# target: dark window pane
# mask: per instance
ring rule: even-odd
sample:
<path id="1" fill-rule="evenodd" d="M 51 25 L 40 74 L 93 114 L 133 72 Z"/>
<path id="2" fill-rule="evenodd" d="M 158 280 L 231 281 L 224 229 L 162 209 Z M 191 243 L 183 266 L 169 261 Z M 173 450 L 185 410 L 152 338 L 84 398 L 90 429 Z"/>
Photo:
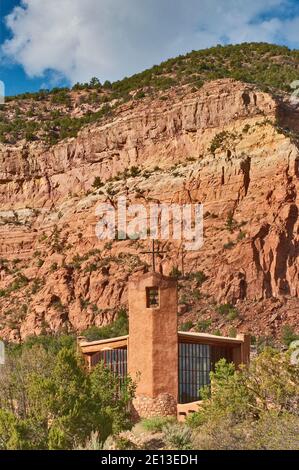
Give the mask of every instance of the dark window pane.
<path id="1" fill-rule="evenodd" d="M 102 361 L 106 367 L 110 369 L 112 372 L 120 377 L 120 381 L 123 382 L 127 375 L 127 349 L 115 349 L 110 351 L 104 351 L 94 354 L 91 359 L 91 366 L 95 366 Z"/>
<path id="2" fill-rule="evenodd" d="M 204 345 L 184 343 L 179 343 L 179 403 L 186 403 L 199 400 L 199 391 L 201 387 L 209 383 L 210 363 L 210 346 Z"/>

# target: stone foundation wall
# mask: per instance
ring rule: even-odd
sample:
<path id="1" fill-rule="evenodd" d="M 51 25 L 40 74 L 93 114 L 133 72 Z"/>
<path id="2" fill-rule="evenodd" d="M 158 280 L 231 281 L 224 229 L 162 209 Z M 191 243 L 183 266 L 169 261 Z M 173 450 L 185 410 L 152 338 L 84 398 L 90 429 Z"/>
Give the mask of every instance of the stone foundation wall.
<path id="1" fill-rule="evenodd" d="M 135 418 L 148 418 L 158 416 L 177 416 L 177 402 L 173 396 L 165 393 L 166 394 L 162 394 L 155 398 L 151 398 L 146 396 L 137 396 L 133 401 L 133 414 Z"/>

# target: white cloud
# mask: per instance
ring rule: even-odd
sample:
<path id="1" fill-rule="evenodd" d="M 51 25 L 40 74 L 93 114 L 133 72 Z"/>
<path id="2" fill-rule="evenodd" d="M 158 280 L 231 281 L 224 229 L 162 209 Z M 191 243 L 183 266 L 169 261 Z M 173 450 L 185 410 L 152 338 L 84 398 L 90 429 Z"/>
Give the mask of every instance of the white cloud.
<path id="1" fill-rule="evenodd" d="M 49 0 L 22 0 L 22 7 L 16 7 L 6 20 L 13 36 L 3 44 L 2 49 L 5 56 L 22 65 L 29 77 L 42 76 L 49 70 L 62 74 L 72 82 L 89 80 L 91 76 L 97 76 L 102 80 L 108 79 L 114 80 L 141 70 L 170 57 L 194 49 L 199 49 L 223 42 L 223 38 L 232 43 L 247 41 L 263 41 L 272 42 L 289 34 L 290 43 L 299 45 L 297 34 L 299 18 L 295 17 L 291 20 L 282 20 L 278 17 L 258 21 L 259 15 L 272 11 L 276 8 L 284 6 L 285 10 L 291 9 L 292 4 L 291 0 L 252 0 L 248 3 L 241 0 Z"/>

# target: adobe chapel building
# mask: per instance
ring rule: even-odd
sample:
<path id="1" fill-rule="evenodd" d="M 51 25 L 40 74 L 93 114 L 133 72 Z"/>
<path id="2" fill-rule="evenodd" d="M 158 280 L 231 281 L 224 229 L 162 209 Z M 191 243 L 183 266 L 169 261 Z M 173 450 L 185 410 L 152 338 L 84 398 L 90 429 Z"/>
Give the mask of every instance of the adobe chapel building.
<path id="1" fill-rule="evenodd" d="M 209 384 L 210 379 L 209 375 L 215 364 L 222 358 L 226 358 L 229 362 L 233 362 L 237 365 L 249 363 L 250 349 L 250 337 L 246 335 L 239 335 L 235 338 L 221 337 L 208 334 L 182 332 L 178 331 L 178 302 L 177 281 L 155 272 L 151 272 L 131 279 L 129 286 L 129 335 L 112 339 L 89 342 L 82 338 L 79 339 L 79 346 L 90 367 L 102 361 L 123 379 L 128 373 L 137 384 L 136 395 L 133 405 L 137 415 L 141 417 L 176 415 L 182 418 L 189 412 L 197 409 L 199 397 L 199 389 L 203 386 Z"/>

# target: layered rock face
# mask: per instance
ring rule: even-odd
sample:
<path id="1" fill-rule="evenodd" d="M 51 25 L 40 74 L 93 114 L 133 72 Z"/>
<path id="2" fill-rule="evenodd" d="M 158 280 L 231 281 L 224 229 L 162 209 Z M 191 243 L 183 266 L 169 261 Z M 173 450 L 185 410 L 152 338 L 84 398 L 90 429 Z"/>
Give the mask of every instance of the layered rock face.
<path id="1" fill-rule="evenodd" d="M 207 83 L 197 93 L 187 88 L 174 89 L 161 99 L 131 102 L 121 107 L 114 118 L 102 125 L 93 125 L 80 132 L 77 138 L 64 141 L 50 149 L 39 143 L 20 143 L 16 146 L 0 145 L 0 235 L 1 239 L 0 310 L 0 336 L 17 342 L 32 334 L 68 331 L 79 332 L 94 324 L 100 326 L 112 320 L 119 307 L 127 304 L 127 280 L 133 272 L 147 270 L 148 257 L 141 252 L 149 245 L 147 241 L 118 241 L 111 244 L 99 241 L 95 231 L 97 221 L 96 208 L 100 202 L 116 203 L 118 195 L 127 195 L 128 201 L 148 205 L 152 202 L 204 203 L 204 245 L 200 250 L 185 253 L 183 263 L 179 243 L 163 241 L 164 254 L 157 260 L 166 275 L 176 266 L 186 273 L 202 271 L 208 279 L 199 287 L 190 277 L 181 285 L 181 320 L 206 321 L 226 334 L 231 327 L 259 335 L 279 335 L 282 324 L 298 325 L 299 304 L 298 219 L 299 151 L 296 142 L 280 128 L 296 129 L 298 112 L 295 107 L 246 84 L 227 79 Z M 218 312 L 219 304 L 234 304 L 239 315 L 228 323 Z M 95 177 L 104 184 L 98 189 L 94 188 Z"/>

